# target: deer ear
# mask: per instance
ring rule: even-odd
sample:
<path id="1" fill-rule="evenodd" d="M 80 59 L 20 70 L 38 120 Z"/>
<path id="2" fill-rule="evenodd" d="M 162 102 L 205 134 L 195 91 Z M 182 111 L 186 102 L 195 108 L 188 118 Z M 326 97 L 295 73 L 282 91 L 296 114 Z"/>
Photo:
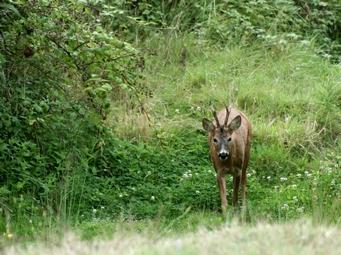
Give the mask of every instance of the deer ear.
<path id="1" fill-rule="evenodd" d="M 213 126 L 212 122 L 205 118 L 202 120 L 202 122 L 203 128 L 207 131 L 209 132 L 213 130 L 214 128 L 214 124 Z"/>
<path id="2" fill-rule="evenodd" d="M 228 126 L 229 129 L 233 131 L 239 128 L 241 124 L 241 116 L 239 115 L 237 116 L 232 120 Z"/>

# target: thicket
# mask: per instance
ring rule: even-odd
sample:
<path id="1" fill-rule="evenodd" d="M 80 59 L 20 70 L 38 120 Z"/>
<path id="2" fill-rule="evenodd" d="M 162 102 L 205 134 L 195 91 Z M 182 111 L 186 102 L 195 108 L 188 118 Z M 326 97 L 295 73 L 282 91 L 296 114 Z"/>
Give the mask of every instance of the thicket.
<path id="1" fill-rule="evenodd" d="M 287 0 L 271 1 L 249 1 L 227 0 L 208 1 L 204 0 L 194 1 L 161 1 L 131 0 L 129 1 L 108 1 L 113 9 L 118 9 L 118 18 L 112 21 L 112 27 L 122 34 L 127 34 L 129 38 L 145 38 L 152 32 L 181 34 L 183 32 L 192 32 L 199 37 L 209 40 L 210 44 L 231 45 L 251 45 L 256 41 L 262 41 L 264 47 L 273 48 L 282 47 L 291 42 L 303 41 L 307 43 L 311 40 L 316 44 L 316 51 L 325 57 L 339 63 L 341 51 L 340 47 L 341 39 L 341 8 L 338 0 L 320 1 Z"/>
<path id="2" fill-rule="evenodd" d="M 257 45 L 262 53 L 280 57 L 293 45 L 311 44 L 314 51 L 333 62 L 340 62 L 340 6 L 337 1 L 151 1 L 52 1 L 30 0 L 26 1 L 6 1 L 0 4 L 0 199 L 1 212 L 0 231 L 30 233 L 37 227 L 50 225 L 59 220 L 72 222 L 100 218 L 113 218 L 120 215 L 137 218 L 152 217 L 160 214 L 172 217 L 179 216 L 187 210 L 217 210 L 219 205 L 214 176 L 208 157 L 205 136 L 194 123 L 200 123 L 202 117 L 209 114 L 209 107 L 215 103 L 223 105 L 227 98 L 217 94 L 217 99 L 209 96 L 225 90 L 204 91 L 207 80 L 195 66 L 198 54 L 214 48 L 221 53 L 228 47 L 242 46 L 248 48 Z M 324 79 L 332 78 L 332 84 L 321 89 L 321 99 L 311 108 L 308 101 L 297 107 L 300 111 L 317 110 L 319 122 L 313 127 L 315 138 L 292 143 L 288 135 L 283 141 L 274 135 L 266 136 L 265 131 L 257 133 L 254 144 L 254 159 L 250 169 L 250 208 L 255 214 L 274 219 L 283 219 L 311 213 L 314 206 L 321 206 L 320 213 L 332 212 L 331 220 L 337 223 L 340 207 L 340 184 L 336 181 L 340 174 L 339 140 L 340 92 L 333 66 L 320 59 L 316 60 L 313 53 L 309 52 L 311 56 L 294 63 L 304 66 L 305 60 L 312 60 L 315 66 L 326 64 Z M 255 123 L 271 122 L 270 116 L 285 116 L 286 111 L 295 110 L 288 97 L 278 103 L 259 89 L 259 95 L 255 97 L 247 93 L 228 98 L 254 114 Z M 203 90 L 194 108 L 179 99 L 187 89 L 195 91 Z M 188 88 L 175 91 L 177 80 L 163 81 L 161 69 L 170 67 L 169 74 L 181 77 Z M 175 124 L 179 111 L 185 121 L 171 129 L 158 124 L 170 120 Z M 240 54 L 241 59 L 254 61 L 255 67 L 263 57 L 249 58 L 252 51 Z M 188 65 L 192 65 L 193 77 L 184 77 L 179 74 Z M 269 114 L 257 115 L 257 107 L 268 105 Z M 230 62 L 229 70 L 239 72 L 243 64 Z M 159 95 L 166 107 L 156 107 L 152 111 L 150 104 L 157 104 Z M 143 132 L 149 133 L 143 137 L 137 130 L 142 120 Z M 186 41 L 182 39 L 184 34 L 190 34 L 194 39 Z M 126 115 L 139 116 L 122 123 Z M 295 185 L 302 188 L 301 197 L 297 195 Z M 309 194 L 312 189 L 317 190 L 313 199 Z M 159 80 L 169 87 L 158 86 Z M 303 73 L 297 79 L 304 80 Z M 212 78 L 212 83 L 221 81 Z"/>
<path id="3" fill-rule="evenodd" d="M 19 215 L 23 215 L 28 218 L 35 214 L 64 215 L 72 213 L 60 210 L 76 209 L 70 205 L 75 201 L 82 201 L 82 187 L 90 181 L 89 176 L 95 177 L 97 156 L 107 139 L 112 139 L 105 122 L 112 101 L 137 78 L 138 60 L 137 51 L 128 43 L 119 39 L 101 24 L 101 15 L 95 15 L 91 7 L 77 1 L 68 1 L 61 5 L 58 1 L 27 1 L 1 4 L 1 111 L 0 115 L 1 135 L 0 145 L 1 199 L 2 214 L 8 221 Z"/>

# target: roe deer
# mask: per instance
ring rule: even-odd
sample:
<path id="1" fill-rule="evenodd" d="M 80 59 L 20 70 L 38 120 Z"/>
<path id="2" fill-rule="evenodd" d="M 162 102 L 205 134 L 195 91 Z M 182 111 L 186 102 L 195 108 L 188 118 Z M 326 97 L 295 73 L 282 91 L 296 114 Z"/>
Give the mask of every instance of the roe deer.
<path id="1" fill-rule="evenodd" d="M 217 174 L 217 181 L 220 193 L 222 211 L 225 215 L 227 206 L 225 174 L 229 174 L 233 175 L 233 197 L 232 201 L 235 209 L 238 203 L 238 197 L 239 185 L 241 182 L 242 190 L 242 204 L 244 209 L 246 205 L 246 192 L 247 178 L 246 171 L 250 156 L 251 129 L 251 125 L 244 113 L 231 106 L 220 111 L 218 115 L 214 110 L 213 114 L 215 121 L 212 122 L 205 118 L 202 120 L 203 127 L 208 133 L 208 140 L 210 156 Z"/>

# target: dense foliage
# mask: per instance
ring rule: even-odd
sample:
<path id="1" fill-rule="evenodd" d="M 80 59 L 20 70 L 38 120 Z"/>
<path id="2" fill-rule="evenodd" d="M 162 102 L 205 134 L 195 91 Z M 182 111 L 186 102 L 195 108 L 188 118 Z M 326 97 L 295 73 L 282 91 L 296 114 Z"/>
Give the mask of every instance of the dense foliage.
<path id="1" fill-rule="evenodd" d="M 341 10 L 339 1 L 335 0 L 323 1 L 284 0 L 276 1 L 244 1 L 234 0 L 226 1 L 222 0 L 214 1 L 201 0 L 197 1 L 162 1 L 131 0 L 127 1 L 107 1 L 120 10 L 118 17 L 111 25 L 116 29 L 132 32 L 141 34 L 142 37 L 152 29 L 159 30 L 176 34 L 185 31 L 191 31 L 201 37 L 210 39 L 210 43 L 218 43 L 222 45 L 240 44 L 251 45 L 257 40 L 263 42 L 265 47 L 282 47 L 289 42 L 313 39 L 317 45 L 316 51 L 321 53 L 325 57 L 330 58 L 334 61 L 339 62 L 341 53 L 340 45 L 341 17 Z"/>
<path id="2" fill-rule="evenodd" d="M 329 215 L 331 221 L 338 222 L 340 214 L 340 125 L 341 99 L 339 67 L 332 64 L 340 61 L 340 4 L 336 1 L 150 1 L 140 0 L 118 1 L 58 1 L 30 0 L 26 1 L 5 1 L 0 7 L 0 232 L 33 232 L 24 225 L 44 226 L 59 220 L 71 222 L 102 218 L 129 217 L 137 218 L 154 217 L 159 214 L 171 217 L 179 216 L 187 210 L 218 210 L 219 204 L 214 175 L 207 153 L 206 136 L 199 128 L 201 118 L 208 115 L 211 106 L 224 105 L 228 100 L 246 109 L 254 123 L 255 133 L 252 162 L 249 171 L 250 213 L 271 219 L 284 219 L 309 214 Z M 262 82 L 271 83 L 278 80 L 280 86 L 266 87 Z M 261 67 L 264 73 L 248 80 Z M 230 94 L 226 99 L 226 83 L 233 84 L 227 88 Z M 269 61 L 269 65 L 260 63 L 265 58 Z M 294 60 L 286 59 L 286 55 L 293 56 Z M 213 92 L 211 84 L 218 84 Z"/>
<path id="3" fill-rule="evenodd" d="M 137 52 L 129 43 L 121 41 L 96 20 L 102 18 L 93 14 L 92 8 L 72 0 L 62 5 L 57 1 L 45 2 L 27 1 L 1 5 L 1 34 L 2 38 L 1 65 L 1 157 L 1 202 L 5 214 L 18 215 L 18 210 L 23 210 L 23 214 L 29 215 L 36 211 L 45 210 L 60 214 L 59 210 L 69 203 L 71 198 L 68 189 L 69 177 L 78 182 L 77 176 L 85 176 L 92 171 L 89 164 L 104 139 L 106 127 L 104 123 L 110 108 L 111 95 L 122 93 L 136 78 Z M 71 199 L 79 199 L 79 195 Z"/>

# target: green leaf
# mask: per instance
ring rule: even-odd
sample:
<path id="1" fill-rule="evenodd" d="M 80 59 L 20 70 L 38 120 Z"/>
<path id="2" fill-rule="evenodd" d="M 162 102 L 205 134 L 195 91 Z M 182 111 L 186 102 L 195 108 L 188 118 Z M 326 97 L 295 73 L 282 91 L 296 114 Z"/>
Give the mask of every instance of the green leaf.
<path id="1" fill-rule="evenodd" d="M 5 9 L 6 11 L 6 9 L 11 11 L 15 14 L 20 17 L 22 17 L 18 10 L 16 9 L 14 5 L 5 3 L 0 3 L 0 9 Z"/>

